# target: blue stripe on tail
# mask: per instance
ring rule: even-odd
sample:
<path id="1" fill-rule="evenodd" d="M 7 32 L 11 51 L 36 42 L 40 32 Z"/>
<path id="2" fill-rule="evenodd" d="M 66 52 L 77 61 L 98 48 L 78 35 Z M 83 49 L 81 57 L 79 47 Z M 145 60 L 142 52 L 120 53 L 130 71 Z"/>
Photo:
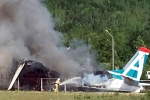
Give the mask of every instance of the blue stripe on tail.
<path id="1" fill-rule="evenodd" d="M 111 75 L 113 78 L 122 80 L 122 77 L 120 76 L 124 71 L 123 69 L 119 70 L 111 70 L 111 72 L 114 72 L 118 74 L 111 74 Z M 119 74 L 120 74 L 120 75 L 116 75 Z"/>
<path id="2" fill-rule="evenodd" d="M 137 61 L 134 66 L 138 68 L 139 66 L 139 61 Z"/>
<path id="3" fill-rule="evenodd" d="M 138 72 L 137 70 L 130 69 L 128 73 L 125 75 L 135 78 L 137 78 Z"/>
<path id="4" fill-rule="evenodd" d="M 144 55 L 144 61 L 143 65 L 144 67 L 148 58 L 148 55 Z"/>

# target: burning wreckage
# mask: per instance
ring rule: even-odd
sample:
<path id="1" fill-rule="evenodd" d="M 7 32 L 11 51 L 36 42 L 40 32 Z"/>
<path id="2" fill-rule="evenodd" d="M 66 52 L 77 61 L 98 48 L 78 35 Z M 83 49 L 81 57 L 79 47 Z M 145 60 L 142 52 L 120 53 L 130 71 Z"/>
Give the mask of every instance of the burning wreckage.
<path id="1" fill-rule="evenodd" d="M 94 71 L 91 75 L 91 72 L 85 71 L 81 72 L 80 77 L 75 77 L 68 79 L 60 84 L 61 86 L 66 85 L 69 90 L 74 91 L 78 91 L 93 92 L 98 92 L 102 91 L 101 88 L 105 88 L 106 86 L 107 81 L 112 78 L 112 77 L 108 71 L 104 70 L 105 71 L 98 70 L 96 71 Z"/>
<path id="2" fill-rule="evenodd" d="M 41 91 L 41 86 L 45 91 L 50 90 L 54 87 L 54 84 L 53 84 L 56 80 L 56 79 L 60 77 L 60 73 L 58 72 L 45 67 L 43 64 L 32 60 L 25 60 L 21 62 L 20 62 L 16 68 L 13 70 L 15 70 L 13 75 L 14 75 L 8 88 L 8 90 L 12 90 L 17 88 L 21 90 L 30 90 Z M 96 87 L 105 86 L 102 84 L 107 81 L 109 77 L 107 76 L 110 76 L 108 72 L 106 71 L 94 71 L 91 75 L 89 72 L 83 71 L 78 75 L 80 75 L 79 77 L 75 77 L 62 82 L 60 85 L 60 90 L 64 90 L 64 85 L 65 85 L 67 90 L 70 91 L 92 91 L 92 88 L 89 88 L 90 87 Z M 99 84 L 97 86 L 97 83 L 102 83 L 101 85 Z M 14 85 L 15 83 L 16 82 L 18 86 Z M 84 89 L 89 89 L 87 90 L 82 90 Z M 41 77 L 42 79 L 42 84 L 41 81 Z M 88 88 L 84 88 L 87 87 L 88 87 Z"/>
<path id="3" fill-rule="evenodd" d="M 42 65 L 44 64 L 31 60 L 27 60 L 20 62 L 17 69 L 16 67 L 16 72 L 15 72 L 12 80 L 9 86 L 8 90 L 15 88 L 14 85 L 15 82 L 18 78 L 19 85 L 19 89 L 22 90 L 33 90 L 40 91 L 41 89 L 41 78 L 43 78 L 42 83 L 43 88 L 44 90 L 48 90 L 53 86 L 53 82 L 58 78 L 60 74 L 57 72 L 53 70 L 49 70 L 51 69 L 45 67 L 45 66 Z"/>
<path id="4" fill-rule="evenodd" d="M 60 84 L 60 87 L 65 85 L 70 87 L 71 90 L 72 88 L 72 87 L 78 91 L 85 91 L 89 92 L 93 91 L 106 92 L 114 91 L 129 92 L 140 92 L 145 91 L 145 88 L 144 87 L 150 86 L 150 84 L 148 83 L 141 83 L 140 80 L 142 73 L 144 65 L 144 63 L 146 63 L 145 59 L 147 60 L 150 50 L 144 47 L 140 47 L 136 53 L 135 54 L 123 68 L 118 70 L 104 71 L 95 71 L 94 73 L 90 74 L 91 73 L 82 72 L 82 75 L 78 77 L 74 77 L 66 80 Z M 44 88 L 47 84 L 49 88 L 49 81 L 50 80 L 43 80 L 43 84 L 41 80 L 41 84 L 39 79 L 44 78 L 57 78 L 59 77 L 59 73 L 51 70 L 45 67 L 40 63 L 32 61 L 28 60 L 30 61 L 25 61 L 21 63 L 17 69 L 15 74 L 8 89 L 9 90 L 11 89 L 13 85 L 17 78 L 18 77 L 20 85 L 24 89 L 36 90 L 40 90 L 40 89 L 40 85 L 42 87 L 41 89 L 48 89 L 48 88 Z"/>

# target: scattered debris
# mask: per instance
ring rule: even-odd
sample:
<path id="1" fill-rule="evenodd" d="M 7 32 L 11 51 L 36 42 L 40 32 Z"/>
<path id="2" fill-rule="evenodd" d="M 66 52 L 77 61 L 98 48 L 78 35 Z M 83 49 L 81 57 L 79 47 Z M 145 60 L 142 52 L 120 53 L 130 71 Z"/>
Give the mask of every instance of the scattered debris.
<path id="1" fill-rule="evenodd" d="M 43 84 L 43 89 L 46 90 L 50 88 L 44 88 L 44 86 L 51 85 L 52 85 L 51 82 L 55 80 L 59 77 L 60 74 L 57 72 L 53 70 L 51 70 L 48 68 L 47 68 L 41 63 L 31 60 L 24 60 L 26 61 L 22 61 L 20 64 L 24 63 L 24 65 L 21 71 L 18 76 L 19 84 L 21 90 L 31 90 L 40 91 L 41 89 L 41 78 L 43 78 L 42 82 Z M 47 79 L 49 78 L 53 78 L 53 80 Z"/>

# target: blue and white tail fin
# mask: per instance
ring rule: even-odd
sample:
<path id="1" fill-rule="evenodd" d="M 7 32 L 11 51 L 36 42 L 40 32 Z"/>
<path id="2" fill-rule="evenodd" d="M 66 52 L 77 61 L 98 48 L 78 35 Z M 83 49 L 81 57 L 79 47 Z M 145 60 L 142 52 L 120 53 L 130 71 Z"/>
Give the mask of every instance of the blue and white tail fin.
<path id="1" fill-rule="evenodd" d="M 135 81 L 139 81 L 141 77 L 143 69 L 146 63 L 148 56 L 150 52 L 150 50 L 148 50 L 148 49 L 144 47 L 140 47 L 136 53 L 135 54 L 124 67 L 124 68 L 120 70 L 116 70 L 108 71 L 113 75 L 111 76 L 115 76 L 115 78 L 117 78 L 116 76 L 123 76 L 131 79 Z M 119 80 L 120 77 L 118 77 Z"/>
<path id="2" fill-rule="evenodd" d="M 143 70 L 144 67 L 146 63 L 148 56 L 150 52 L 150 50 L 148 50 L 148 49 L 144 47 L 140 47 L 133 57 L 131 58 L 129 62 L 125 65 L 123 69 L 124 69 L 124 72 L 122 74 L 123 76 L 128 77 L 131 79 L 136 80 L 134 81 L 139 81 L 141 77 Z"/>

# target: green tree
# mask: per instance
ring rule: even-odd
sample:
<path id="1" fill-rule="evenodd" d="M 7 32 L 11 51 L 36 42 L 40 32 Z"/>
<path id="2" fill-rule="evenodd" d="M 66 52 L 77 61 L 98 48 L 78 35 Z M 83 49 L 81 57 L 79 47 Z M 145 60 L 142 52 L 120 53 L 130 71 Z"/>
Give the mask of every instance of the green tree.
<path id="1" fill-rule="evenodd" d="M 53 15 L 56 26 L 55 25 L 55 30 L 61 31 L 65 38 L 64 45 L 69 46 L 70 41 L 75 38 L 83 40 L 88 44 L 92 46 L 90 51 L 94 50 L 98 51 L 96 56 L 98 63 L 111 63 L 111 40 L 110 36 L 107 35 L 104 30 L 106 29 L 110 30 L 111 34 L 114 36 L 115 44 L 115 66 L 119 66 L 120 67 L 124 65 L 132 56 L 137 50 L 140 46 L 145 46 L 150 47 L 150 38 L 149 40 L 150 32 L 149 34 L 150 28 L 150 1 L 146 0 L 137 0 L 139 1 L 133 0 L 92 0 L 94 1 L 88 0 L 46 0 L 42 3 L 46 5 L 46 6 L 52 15 Z M 147 67 L 149 64 L 148 62 Z"/>

